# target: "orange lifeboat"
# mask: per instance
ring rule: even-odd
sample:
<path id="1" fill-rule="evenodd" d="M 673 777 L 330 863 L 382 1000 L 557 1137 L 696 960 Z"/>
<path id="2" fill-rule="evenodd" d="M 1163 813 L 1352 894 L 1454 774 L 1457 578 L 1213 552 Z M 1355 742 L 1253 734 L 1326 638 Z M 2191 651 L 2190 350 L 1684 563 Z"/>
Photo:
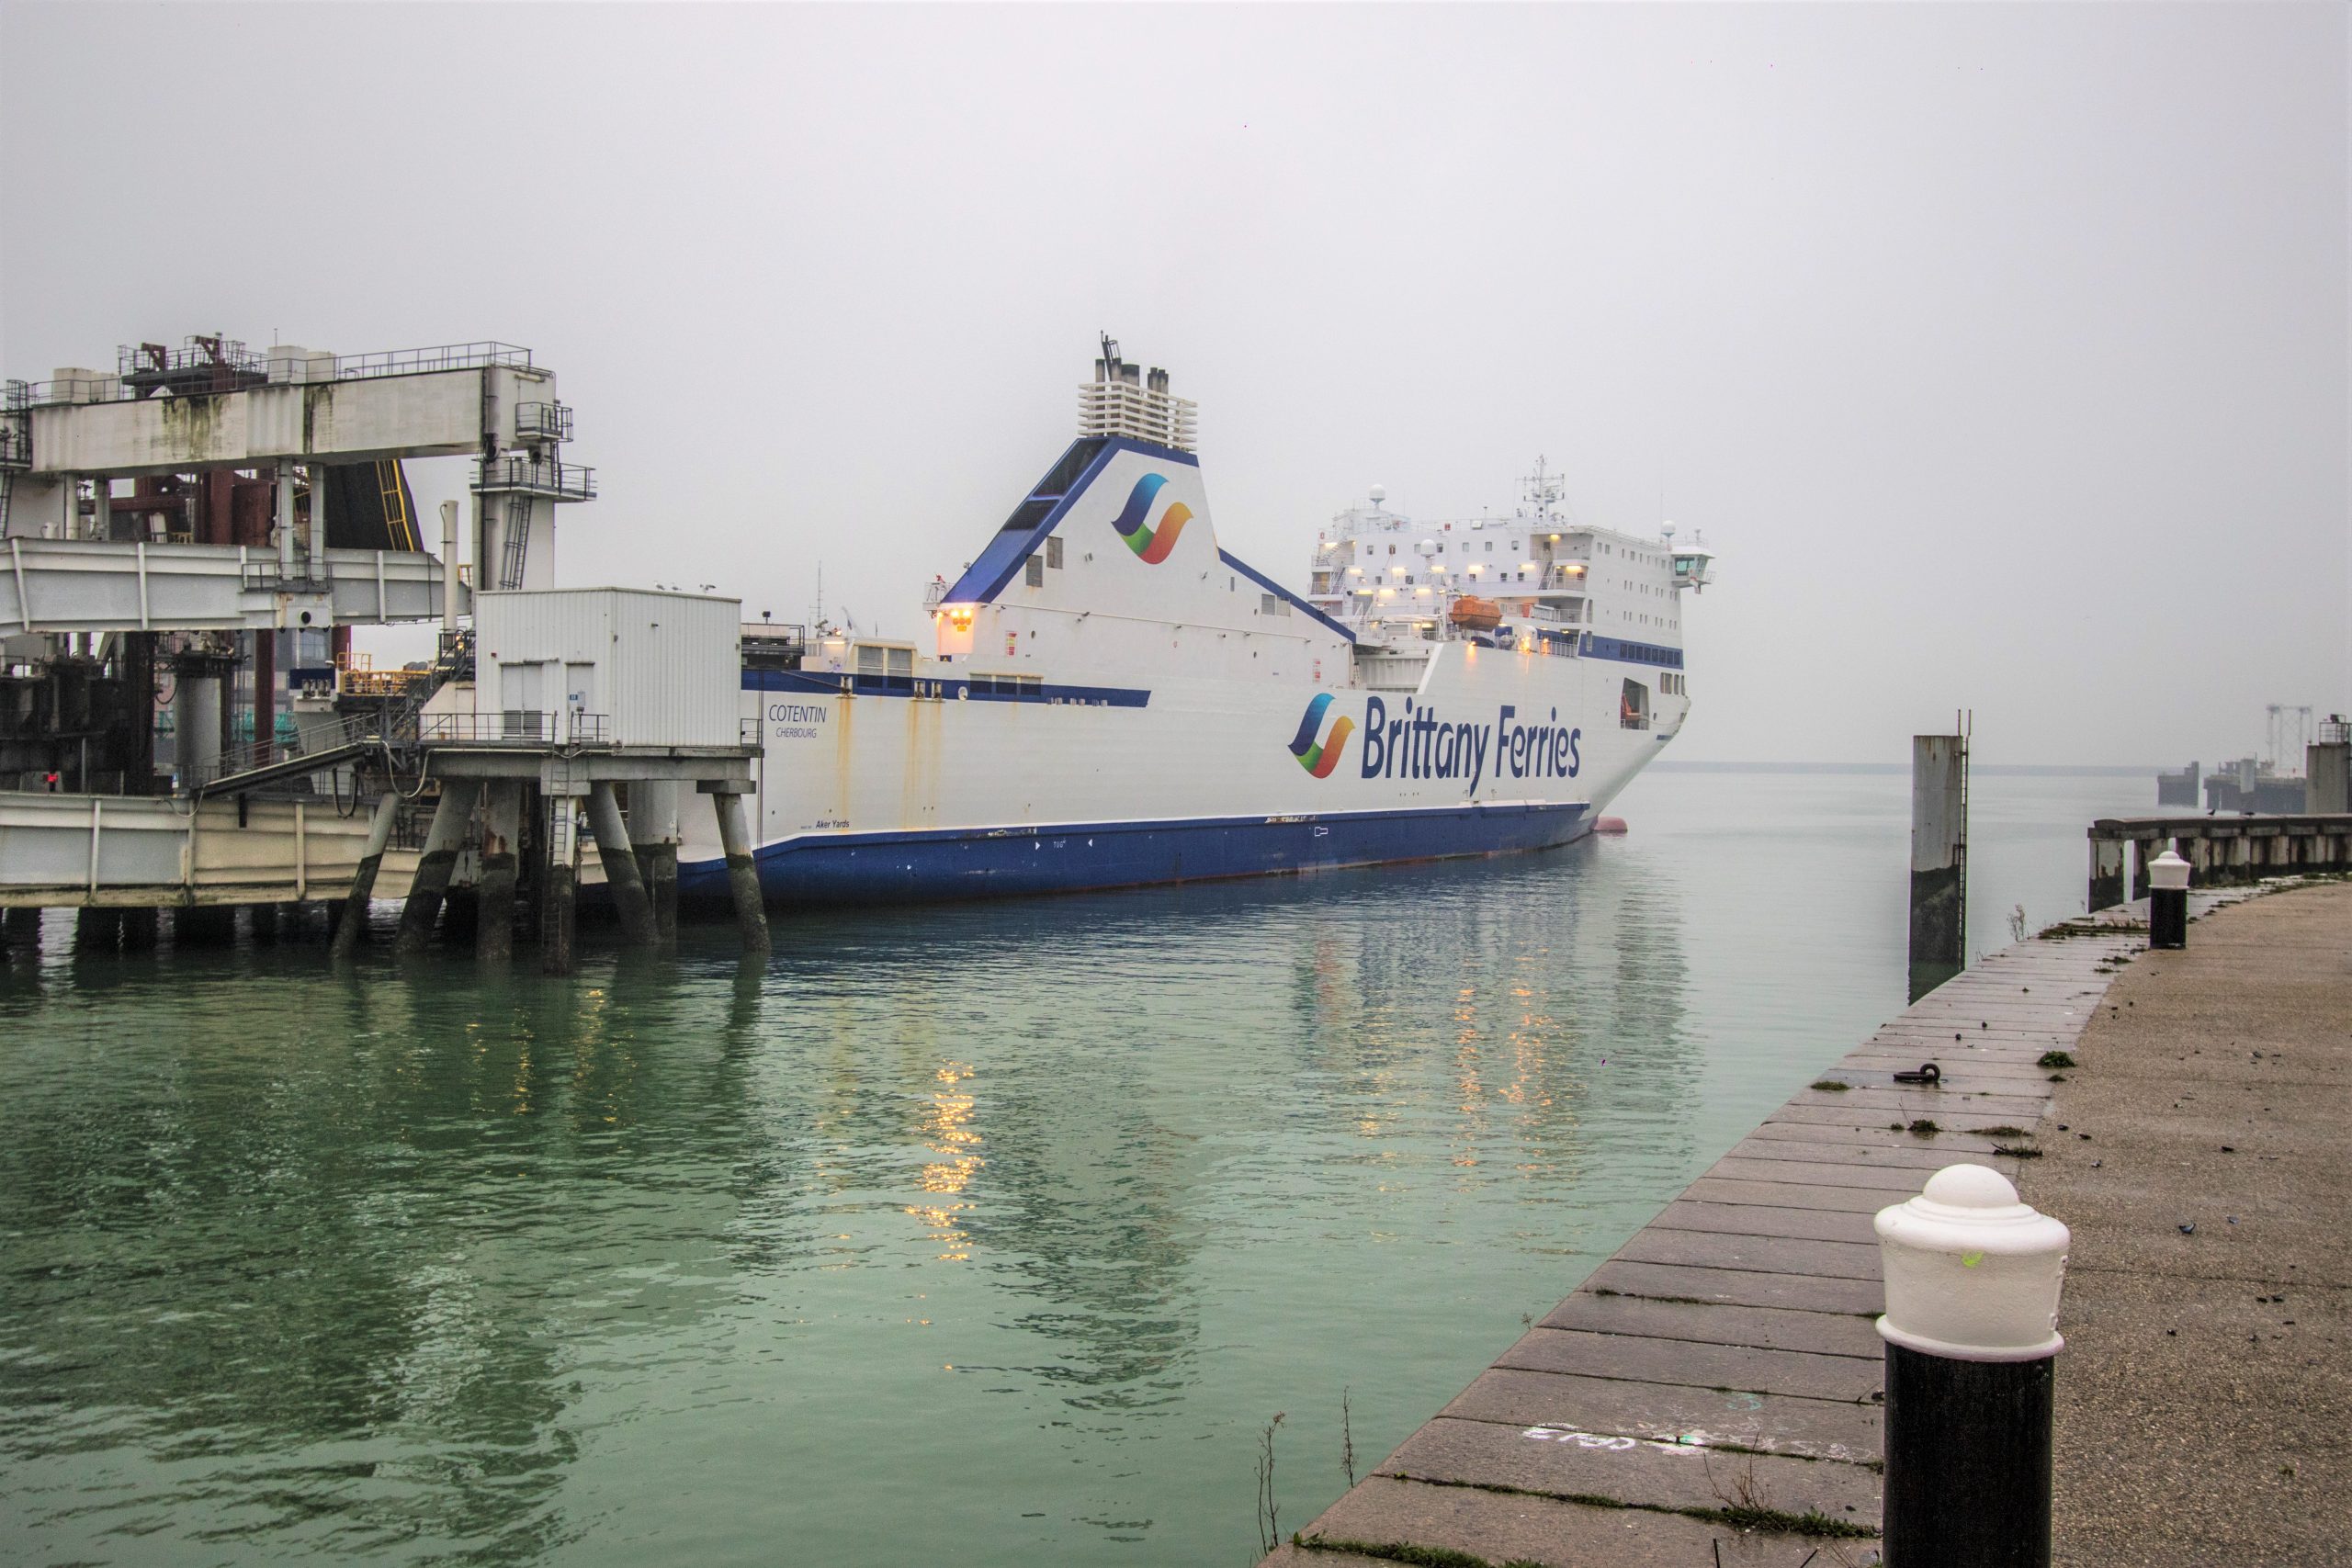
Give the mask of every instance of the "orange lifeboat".
<path id="1" fill-rule="evenodd" d="M 1456 627 L 1473 630 L 1493 630 L 1502 619 L 1501 606 L 1491 601 L 1466 595 L 1453 601 L 1450 612 L 1450 619 Z"/>

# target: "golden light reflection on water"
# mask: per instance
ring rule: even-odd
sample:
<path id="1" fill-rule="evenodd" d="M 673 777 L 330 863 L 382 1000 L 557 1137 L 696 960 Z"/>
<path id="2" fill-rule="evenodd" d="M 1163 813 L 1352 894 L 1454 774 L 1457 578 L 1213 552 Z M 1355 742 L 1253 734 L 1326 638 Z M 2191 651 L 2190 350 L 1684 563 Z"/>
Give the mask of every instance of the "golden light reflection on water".
<path id="1" fill-rule="evenodd" d="M 971 1124 L 975 1102 L 973 1095 L 958 1087 L 975 1075 L 972 1064 L 952 1061 L 942 1065 L 933 1075 L 940 1087 L 921 1125 L 927 1147 L 942 1157 L 925 1164 L 917 1181 L 922 1190 L 943 1200 L 960 1196 L 986 1159 L 978 1152 L 983 1139 Z M 906 1205 L 903 1212 L 924 1222 L 930 1237 L 943 1246 L 940 1260 L 965 1261 L 970 1259 L 969 1235 L 957 1217 L 972 1206 L 961 1200 Z"/>

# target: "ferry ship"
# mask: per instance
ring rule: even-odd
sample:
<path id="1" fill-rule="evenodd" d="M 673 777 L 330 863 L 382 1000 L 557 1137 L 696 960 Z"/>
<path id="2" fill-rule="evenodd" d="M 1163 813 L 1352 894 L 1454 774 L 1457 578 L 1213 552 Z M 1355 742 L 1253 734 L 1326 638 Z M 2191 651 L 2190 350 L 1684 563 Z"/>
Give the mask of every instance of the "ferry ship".
<path id="1" fill-rule="evenodd" d="M 1707 549 L 1569 522 L 1556 478 L 1539 470 L 1510 516 L 1420 525 L 1388 510 L 1379 491 L 1320 533 L 1303 594 L 1221 547 L 1195 450 L 1195 407 L 1170 393 L 1168 372 L 1126 362 L 1108 337 L 1080 397 L 1080 432 L 953 582 L 933 581 L 928 644 L 817 628 L 801 637 L 747 631 L 741 710 L 763 738 L 754 822 L 762 891 L 773 906 L 1008 896 L 1270 874 L 1551 849 L 1592 831 L 1598 814 L 1679 729 L 1689 713 L 1681 606 L 1711 579 Z M 689 829 L 678 868 L 682 894 L 724 897 L 727 874 L 718 842 Z"/>

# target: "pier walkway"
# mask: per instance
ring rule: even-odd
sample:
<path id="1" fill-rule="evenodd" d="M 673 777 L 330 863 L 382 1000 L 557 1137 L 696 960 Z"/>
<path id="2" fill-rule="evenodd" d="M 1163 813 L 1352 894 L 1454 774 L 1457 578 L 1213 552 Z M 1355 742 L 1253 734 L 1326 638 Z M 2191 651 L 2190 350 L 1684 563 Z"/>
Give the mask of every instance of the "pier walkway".
<path id="1" fill-rule="evenodd" d="M 2120 1124 L 2098 1097 L 2170 1083 L 2157 1066 L 2132 1068 L 2141 1089 L 2119 1089 L 2045 1054 L 2148 1058 L 2133 996 L 2108 997 L 2117 974 L 2137 976 L 2208 1012 L 2270 982 L 2230 962 L 2248 943 L 2227 920 L 2193 925 L 2189 953 L 2150 954 L 2127 906 L 1992 954 L 1893 1020 L 1770 1116 L 1374 1471 L 1266 1561 L 1297 1567 L 1397 1561 L 1475 1564 L 1858 1565 L 1878 1562 L 1883 1349 L 1872 1321 L 1883 1305 L 1872 1214 L 1916 1192 L 1933 1170 L 1965 1158 L 1993 1165 L 2076 1230 L 2076 1269 L 2120 1270 L 2090 1286 L 2071 1277 L 2061 1327 L 2089 1337 L 2060 1360 L 2059 1541 L 2112 1513 L 2114 1530 L 2163 1529 L 2175 1479 L 2143 1494 L 2114 1451 L 2143 1440 L 2139 1427 L 2099 1438 L 2098 1425 L 2128 1404 L 2140 1423 L 2171 1422 L 2152 1439 L 2192 1450 L 2228 1383 L 2202 1386 L 2184 1364 L 2167 1396 L 2142 1384 L 2105 1344 L 2139 1313 L 2174 1310 L 2165 1281 L 2105 1263 L 2110 1225 L 2184 1242 L 2170 1207 L 2217 1208 L 2199 1165 L 2177 1161 L 2127 1187 L 2091 1159 L 2123 1162 L 2080 1134 L 2072 1095 Z M 2229 1273 L 2218 1241 L 2199 1290 L 2244 1294 L 2263 1329 L 2216 1308 L 2213 1333 L 2269 1333 L 2296 1300 L 2296 1287 Z M 2341 1106 L 2327 1182 L 2293 1201 L 2272 1189 L 2269 1213 L 2313 1246 L 2344 1212 Z M 2340 886 L 2262 902 L 2307 926 L 2331 919 L 2337 950 L 2349 929 Z M 2289 1276 L 2334 1282 L 2333 1325 L 2343 1323 L 2341 1245 Z M 2326 985 L 2338 1036 L 2352 1001 L 2352 964 L 2337 959 Z M 1897 1084 L 1894 1076 L 1933 1060 L 1942 1075 L 1934 1085 Z M 2281 942 L 2274 968 L 2295 975 L 2305 949 Z M 2103 1537 L 2084 1561 L 2135 1562 Z M 2249 895 L 2193 895 L 2198 916 Z M 2345 1451 L 2336 1430 L 2299 1432 L 2299 1439 Z M 2082 1168 L 2107 1196 L 2057 1185 Z M 2312 1008 L 2307 987 L 2279 990 L 2290 1008 Z M 2306 1039 L 2288 1051 L 2316 1064 L 2323 1054 Z M 2245 1509 L 2217 1499 L 2215 1519 L 2243 1518 Z M 2239 1147 L 2286 1156 L 2248 1132 Z M 2256 1287 L 2289 1300 L 2253 1308 Z M 2253 1192 L 2234 1201 L 2241 1220 L 2256 1208 Z M 2165 1027 L 2201 1030 L 2211 1016 Z M 2081 1498 L 2084 1526 L 2065 1521 Z M 2137 1240 L 2114 1254 L 2136 1261 Z"/>
<path id="2" fill-rule="evenodd" d="M 2352 1560 L 2343 1501 L 2352 1488 L 2352 884 L 2336 883 L 2257 899 L 2192 927 L 2187 951 L 2148 954 L 2120 976 L 2075 1049 L 2080 1064 L 2060 1089 L 2042 1158 L 2027 1168 L 2021 1196 L 2074 1228 L 2061 1324 L 2069 1344 L 2057 1365 L 2054 1549 L 2060 1564 L 2342 1563 Z"/>

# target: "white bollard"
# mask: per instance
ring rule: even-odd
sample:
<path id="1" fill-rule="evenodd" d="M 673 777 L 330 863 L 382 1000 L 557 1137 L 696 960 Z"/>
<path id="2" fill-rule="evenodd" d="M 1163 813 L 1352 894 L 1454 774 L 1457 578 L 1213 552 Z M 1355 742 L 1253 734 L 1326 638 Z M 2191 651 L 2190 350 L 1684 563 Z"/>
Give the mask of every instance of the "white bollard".
<path id="1" fill-rule="evenodd" d="M 1887 1305 L 1876 1326 L 1887 1344 L 1883 1524 L 1886 1560 L 1904 1568 L 2046 1568 L 2051 1562 L 2052 1361 L 2064 1342 L 2055 1326 L 2069 1239 L 2067 1226 L 2021 1202 L 2012 1184 L 1989 1167 L 1958 1163 L 1934 1174 L 1919 1195 L 1876 1214 Z"/>
<path id="2" fill-rule="evenodd" d="M 2150 894 L 2150 948 L 2180 950 L 2186 947 L 2187 903 L 2191 870 L 2189 863 L 2169 848 L 2149 863 Z"/>

